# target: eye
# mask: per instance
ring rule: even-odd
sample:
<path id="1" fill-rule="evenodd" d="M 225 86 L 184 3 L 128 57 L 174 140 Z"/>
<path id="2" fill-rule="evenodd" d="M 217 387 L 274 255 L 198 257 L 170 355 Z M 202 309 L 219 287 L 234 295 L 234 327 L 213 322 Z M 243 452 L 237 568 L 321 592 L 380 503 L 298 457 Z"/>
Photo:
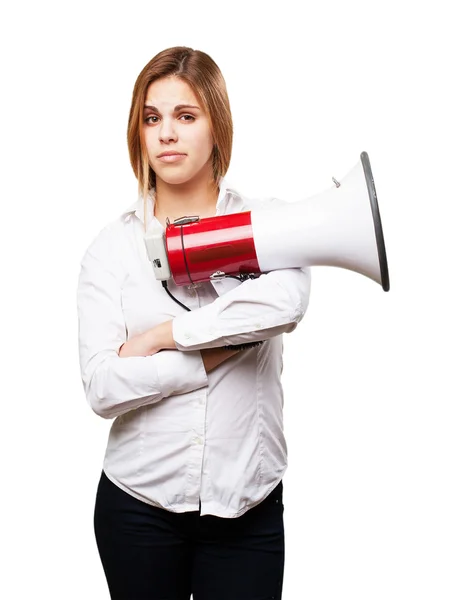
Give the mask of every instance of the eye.
<path id="1" fill-rule="evenodd" d="M 183 115 L 181 115 L 181 119 L 185 117 L 186 119 L 187 117 L 187 121 L 194 121 L 195 119 L 195 117 L 191 115 L 187 114 Z"/>
<path id="2" fill-rule="evenodd" d="M 152 120 L 160 118 L 155 115 L 148 115 L 144 120 L 145 123 L 148 124 L 152 124 L 156 122 L 156 121 Z"/>

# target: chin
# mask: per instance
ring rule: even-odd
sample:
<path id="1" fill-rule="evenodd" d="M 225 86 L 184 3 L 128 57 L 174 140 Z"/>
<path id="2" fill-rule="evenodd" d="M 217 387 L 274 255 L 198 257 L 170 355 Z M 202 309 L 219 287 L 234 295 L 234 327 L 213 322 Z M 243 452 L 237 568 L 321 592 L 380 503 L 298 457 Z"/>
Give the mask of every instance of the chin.
<path id="1" fill-rule="evenodd" d="M 167 170 L 159 173 L 156 173 L 159 178 L 167 184 L 174 185 L 178 185 L 186 183 L 190 181 L 196 177 L 200 172 L 188 172 L 179 170 L 179 173 L 174 170 L 170 173 L 168 169 Z"/>
<path id="2" fill-rule="evenodd" d="M 174 185 L 178 185 L 183 184 L 191 180 L 193 177 L 192 175 L 188 175 L 176 174 L 168 175 L 162 174 L 164 175 L 159 175 L 159 178 L 167 184 Z"/>

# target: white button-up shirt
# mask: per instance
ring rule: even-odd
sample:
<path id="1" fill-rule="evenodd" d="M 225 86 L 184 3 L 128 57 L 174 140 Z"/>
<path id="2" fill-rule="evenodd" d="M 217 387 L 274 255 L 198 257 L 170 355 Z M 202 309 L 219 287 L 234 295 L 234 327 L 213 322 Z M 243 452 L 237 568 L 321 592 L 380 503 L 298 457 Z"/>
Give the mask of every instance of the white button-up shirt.
<path id="1" fill-rule="evenodd" d="M 113 418 L 104 461 L 104 472 L 115 484 L 131 495 L 149 504 L 175 512 L 198 511 L 201 498 L 201 513 L 230 518 L 239 516 L 263 500 L 281 480 L 287 467 L 287 450 L 283 432 L 282 333 L 293 331 L 304 314 L 309 299 L 310 275 L 309 269 L 289 269 L 274 271 L 243 283 L 231 279 L 181 288 L 169 281 L 169 290 L 192 311 L 186 311 L 172 300 L 155 277 L 144 246 L 143 203 L 142 199 L 98 234 L 82 258 L 78 289 L 79 345 L 81 374 L 88 403 L 97 414 L 105 418 Z M 118 357 L 119 348 L 128 339 L 172 318 L 176 350 L 165 350 L 148 357 Z M 276 206 L 284 204 L 274 199 L 266 201 L 246 199 L 226 185 L 222 178 L 217 203 L 217 215 Z M 266 339 L 262 345 L 242 351 L 206 374 L 200 349 Z M 153 200 L 151 194 L 148 203 L 149 225 L 162 227 L 153 214 Z"/>

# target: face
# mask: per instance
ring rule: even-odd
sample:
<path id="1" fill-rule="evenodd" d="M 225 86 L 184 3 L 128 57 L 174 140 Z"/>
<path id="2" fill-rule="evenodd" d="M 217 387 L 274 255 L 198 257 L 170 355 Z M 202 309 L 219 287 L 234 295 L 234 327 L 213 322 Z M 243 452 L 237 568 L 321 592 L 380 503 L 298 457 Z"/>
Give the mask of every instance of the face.
<path id="1" fill-rule="evenodd" d="M 189 85 L 177 77 L 172 76 L 157 80 L 148 87 L 145 101 L 144 118 L 144 137 L 150 165 L 158 177 L 168 184 L 181 184 L 196 178 L 212 176 L 212 168 L 211 155 L 213 147 L 213 138 L 208 119 L 195 94 Z"/>

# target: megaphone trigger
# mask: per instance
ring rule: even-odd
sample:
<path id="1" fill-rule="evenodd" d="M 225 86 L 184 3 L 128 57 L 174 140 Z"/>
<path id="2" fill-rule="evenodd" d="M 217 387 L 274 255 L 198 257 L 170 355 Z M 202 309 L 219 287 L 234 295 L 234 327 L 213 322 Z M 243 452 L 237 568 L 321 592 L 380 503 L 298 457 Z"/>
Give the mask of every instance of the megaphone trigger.
<path id="1" fill-rule="evenodd" d="M 341 184 L 333 177 L 332 176 L 332 180 L 337 188 L 340 187 Z"/>

